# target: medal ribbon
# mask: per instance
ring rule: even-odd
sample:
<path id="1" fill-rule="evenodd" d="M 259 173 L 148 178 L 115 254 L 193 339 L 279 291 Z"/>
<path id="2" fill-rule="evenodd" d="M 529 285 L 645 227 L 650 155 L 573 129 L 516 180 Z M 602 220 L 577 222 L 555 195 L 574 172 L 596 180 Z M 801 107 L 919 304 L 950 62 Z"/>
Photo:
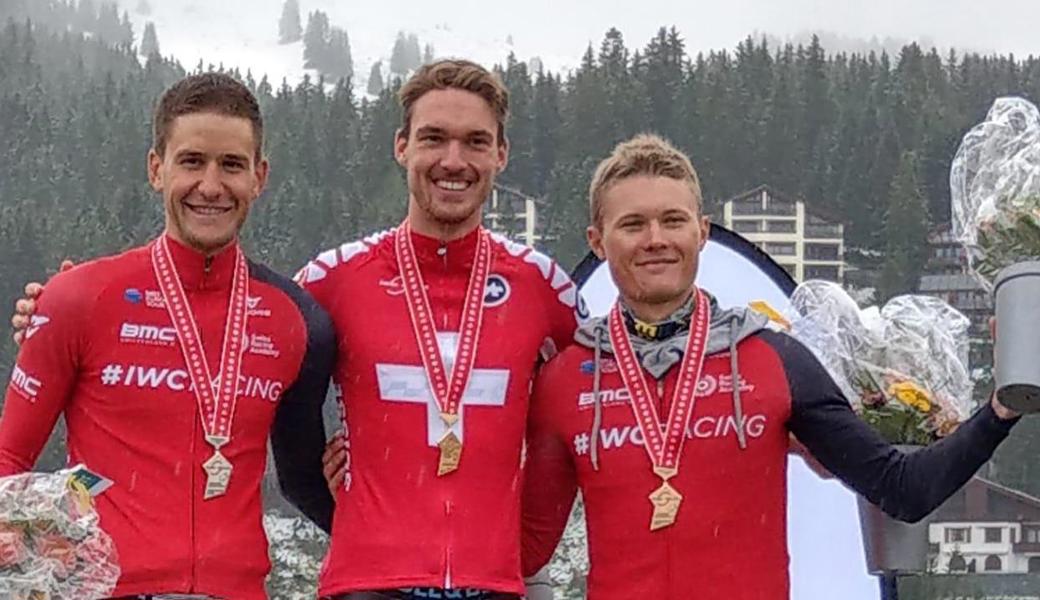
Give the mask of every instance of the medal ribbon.
<path id="1" fill-rule="evenodd" d="M 483 228 L 479 229 L 474 261 L 465 295 L 455 359 L 450 378 L 446 371 L 438 345 L 433 314 L 412 241 L 410 224 L 406 221 L 395 231 L 395 250 L 413 330 L 431 390 L 438 404 L 442 418 L 449 427 L 457 420 L 458 411 L 474 365 L 483 316 L 485 288 L 491 265 L 491 253 L 489 235 Z"/>
<path id="2" fill-rule="evenodd" d="M 230 441 L 237 396 L 237 388 L 241 372 L 247 316 L 248 270 L 245 258 L 237 245 L 231 291 L 219 368 L 219 380 L 212 377 L 196 322 L 171 255 L 166 235 L 153 243 L 151 257 L 155 274 L 165 301 L 165 305 L 175 329 L 186 366 L 193 385 L 206 439 L 216 450 Z"/>
<path id="3" fill-rule="evenodd" d="M 697 288 L 696 305 L 680 370 L 678 381 L 674 390 L 667 422 L 662 424 L 656 402 L 647 381 L 645 372 L 634 352 L 619 302 L 614 304 L 609 317 L 610 338 L 623 380 L 630 393 L 632 410 L 645 440 L 645 448 L 656 473 L 666 480 L 677 472 L 694 404 L 696 387 L 700 377 L 705 356 L 711 311 L 705 294 Z"/>

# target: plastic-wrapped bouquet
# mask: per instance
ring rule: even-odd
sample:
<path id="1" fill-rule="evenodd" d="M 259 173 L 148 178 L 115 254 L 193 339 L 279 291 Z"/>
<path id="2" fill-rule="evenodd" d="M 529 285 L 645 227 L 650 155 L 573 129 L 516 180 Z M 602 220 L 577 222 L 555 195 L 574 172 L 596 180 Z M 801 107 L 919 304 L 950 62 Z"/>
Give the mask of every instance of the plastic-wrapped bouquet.
<path id="1" fill-rule="evenodd" d="M 812 280 L 799 285 L 792 296 L 791 334 L 809 347 L 828 370 L 860 416 L 874 427 L 892 444 L 926 445 L 950 433 L 969 415 L 973 384 L 967 367 L 969 319 L 941 300 L 928 296 L 906 295 L 894 298 L 882 307 L 860 308 L 839 285 L 829 282 Z"/>
<path id="2" fill-rule="evenodd" d="M 1025 99 L 1005 96 L 996 100 L 984 120 L 965 135 L 951 166 L 951 204 L 955 233 L 967 249 L 972 268 L 986 286 L 992 286 L 997 275 L 1001 270 L 1015 263 L 1040 259 L 1040 109 Z"/>
<path id="3" fill-rule="evenodd" d="M 61 600 L 106 598 L 111 595 L 120 573 L 115 548 L 109 536 L 100 528 L 98 516 L 93 507 L 92 496 L 101 492 L 108 482 L 82 467 L 53 473 L 30 473 L 0 478 L 0 597 L 13 600 Z"/>

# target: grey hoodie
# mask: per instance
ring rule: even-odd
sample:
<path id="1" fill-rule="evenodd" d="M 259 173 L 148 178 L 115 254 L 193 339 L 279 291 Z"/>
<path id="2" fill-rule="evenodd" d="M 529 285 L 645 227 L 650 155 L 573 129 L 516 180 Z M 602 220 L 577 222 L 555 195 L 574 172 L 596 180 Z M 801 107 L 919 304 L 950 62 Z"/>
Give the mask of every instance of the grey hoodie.
<path id="1" fill-rule="evenodd" d="M 708 293 L 711 309 L 711 316 L 705 356 L 730 351 L 730 364 L 733 381 L 739 381 L 739 371 L 737 343 L 770 326 L 769 319 L 764 315 L 745 307 L 720 309 L 716 299 Z M 602 407 L 600 397 L 600 359 L 603 353 L 614 354 L 610 339 L 607 315 L 590 319 L 579 328 L 575 335 L 576 342 L 594 351 L 594 364 L 593 387 L 594 411 L 590 455 L 593 468 L 599 470 L 598 451 L 599 431 L 602 425 Z M 688 328 L 665 340 L 652 341 L 636 336 L 631 337 L 633 348 L 644 368 L 657 379 L 661 380 L 673 366 L 681 362 L 688 338 Z M 733 395 L 734 417 L 740 424 L 743 420 L 739 385 L 735 385 Z M 740 449 L 746 448 L 746 440 L 743 427 L 736 428 Z M 692 311 L 692 300 L 675 314 Z"/>

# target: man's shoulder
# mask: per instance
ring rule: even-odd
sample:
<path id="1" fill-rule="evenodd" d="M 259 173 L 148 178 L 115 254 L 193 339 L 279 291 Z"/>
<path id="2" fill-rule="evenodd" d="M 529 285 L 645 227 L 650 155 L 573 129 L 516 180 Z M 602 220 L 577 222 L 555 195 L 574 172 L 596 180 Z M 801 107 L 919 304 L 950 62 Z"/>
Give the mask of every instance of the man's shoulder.
<path id="1" fill-rule="evenodd" d="M 532 247 L 511 240 L 493 232 L 491 239 L 496 252 L 495 259 L 506 264 L 514 277 L 518 277 L 523 284 L 542 289 L 547 293 L 553 294 L 560 303 L 571 309 L 576 307 L 579 299 L 578 290 L 567 271 L 553 259 Z"/>
<path id="2" fill-rule="evenodd" d="M 304 287 L 328 280 L 346 276 L 357 271 L 372 261 L 380 259 L 392 250 L 391 245 L 393 230 L 389 229 L 326 250 L 320 253 L 299 271 L 293 279 Z"/>
<path id="3" fill-rule="evenodd" d="M 82 299 L 99 297 L 106 292 L 117 292 L 132 302 L 139 295 L 144 295 L 144 288 L 152 279 L 145 279 L 143 275 L 152 276 L 151 263 L 146 246 L 139 246 L 117 254 L 101 256 L 76 264 L 69 270 L 57 273 L 46 282 L 43 295 L 60 296 L 71 295 Z"/>

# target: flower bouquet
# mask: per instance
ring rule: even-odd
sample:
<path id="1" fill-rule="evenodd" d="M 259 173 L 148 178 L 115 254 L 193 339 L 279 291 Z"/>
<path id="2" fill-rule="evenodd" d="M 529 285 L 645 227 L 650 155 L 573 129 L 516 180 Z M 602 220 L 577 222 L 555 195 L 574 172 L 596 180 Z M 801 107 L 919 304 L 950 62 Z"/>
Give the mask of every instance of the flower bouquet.
<path id="1" fill-rule="evenodd" d="M 30 473 L 0 478 L 0 597 L 13 600 L 52 600 L 105 598 L 111 595 L 119 575 L 115 548 L 109 536 L 101 530 L 92 501 L 92 494 L 101 493 L 107 481 L 81 467 L 54 473 Z"/>
<path id="2" fill-rule="evenodd" d="M 940 299 L 926 296 L 904 295 L 892 299 L 882 307 L 859 308 L 841 287 L 831 282 L 811 280 L 799 285 L 791 297 L 790 333 L 816 355 L 859 415 L 891 443 L 908 453 L 950 434 L 969 415 L 973 384 L 967 367 L 969 319 Z M 927 565 L 927 523 L 907 524 L 896 521 L 860 497 L 861 524 L 868 567 L 872 573 L 924 571 Z"/>
<path id="3" fill-rule="evenodd" d="M 942 300 L 927 296 L 906 295 L 893 298 L 883 307 L 860 309 L 840 286 L 830 282 L 811 280 L 798 286 L 791 298 L 792 309 L 797 313 L 790 319 L 792 335 L 808 346 L 826 367 L 857 413 L 891 443 L 901 445 L 926 445 L 950 433 L 969 415 L 973 384 L 967 366 L 969 320 Z"/>
<path id="4" fill-rule="evenodd" d="M 994 293 L 998 324 L 995 372 L 998 399 L 1007 406 L 1025 412 L 1040 412 L 1040 366 L 1033 359 L 1040 350 L 1040 339 L 1032 330 L 1040 320 L 1040 112 L 1035 105 L 1021 98 L 1005 97 L 996 100 L 984 120 L 965 135 L 951 166 L 951 206 L 955 233 L 966 250 L 971 269 L 986 288 Z"/>

